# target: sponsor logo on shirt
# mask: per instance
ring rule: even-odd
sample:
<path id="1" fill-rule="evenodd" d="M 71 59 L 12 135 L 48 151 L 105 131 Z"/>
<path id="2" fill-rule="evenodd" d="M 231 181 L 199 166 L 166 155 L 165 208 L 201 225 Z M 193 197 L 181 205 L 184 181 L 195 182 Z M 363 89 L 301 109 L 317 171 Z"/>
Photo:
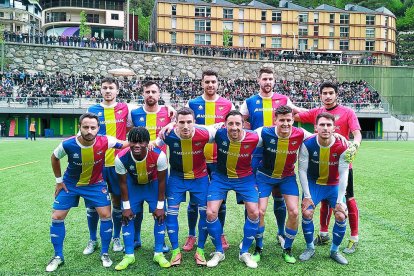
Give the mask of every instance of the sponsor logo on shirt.
<path id="1" fill-rule="evenodd" d="M 201 144 L 201 142 L 197 142 L 196 144 L 195 142 L 195 146 L 200 146 Z"/>
<path id="2" fill-rule="evenodd" d="M 165 121 L 165 118 L 159 118 L 160 123 L 161 122 Z"/>
<path id="3" fill-rule="evenodd" d="M 107 194 L 107 190 L 106 187 L 103 187 L 101 191 L 102 191 L 103 194 Z"/>
<path id="4" fill-rule="evenodd" d="M 318 154 L 316 151 L 315 151 L 314 150 L 313 156 L 316 156 L 317 158 Z"/>
<path id="5" fill-rule="evenodd" d="M 140 117 L 139 121 L 142 122 L 145 120 L 144 117 Z"/>
<path id="6" fill-rule="evenodd" d="M 116 112 L 119 114 L 123 114 L 121 113 L 124 111 L 120 110 Z"/>
<path id="7" fill-rule="evenodd" d="M 174 143 L 173 147 L 174 146 L 175 147 L 179 147 L 179 144 L 178 143 Z"/>
<path id="8" fill-rule="evenodd" d="M 74 153 L 76 154 L 73 154 L 73 158 L 79 158 L 79 154 L 78 153 Z"/>
<path id="9" fill-rule="evenodd" d="M 292 146 L 293 144 L 293 146 L 297 144 L 297 141 L 293 141 L 291 144 Z"/>
<path id="10" fill-rule="evenodd" d="M 98 151 L 97 153 L 98 155 L 102 155 L 103 153 L 103 151 Z"/>
<path id="11" fill-rule="evenodd" d="M 201 105 L 199 105 L 198 109 L 201 110 L 203 110 L 203 106 Z"/>
<path id="12" fill-rule="evenodd" d="M 135 168 L 132 164 L 130 167 L 130 170 L 134 170 Z"/>
<path id="13" fill-rule="evenodd" d="M 225 141 L 223 141 L 222 144 L 224 146 L 228 146 L 228 143 Z"/>
<path id="14" fill-rule="evenodd" d="M 259 100 L 257 100 L 256 103 L 258 105 L 262 102 Z"/>
<path id="15" fill-rule="evenodd" d="M 97 116 L 98 114 L 98 116 L 102 116 L 102 112 L 98 112 Z"/>
<path id="16" fill-rule="evenodd" d="M 275 144 L 275 139 L 271 139 L 270 142 L 270 144 Z"/>

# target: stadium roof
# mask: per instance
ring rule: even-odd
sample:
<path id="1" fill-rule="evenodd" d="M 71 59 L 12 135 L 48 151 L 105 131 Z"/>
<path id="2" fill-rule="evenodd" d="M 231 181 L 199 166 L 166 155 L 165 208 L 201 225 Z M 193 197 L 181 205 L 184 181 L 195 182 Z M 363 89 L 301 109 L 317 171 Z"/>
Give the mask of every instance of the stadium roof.
<path id="1" fill-rule="evenodd" d="M 375 11 L 385 14 L 387 14 L 395 17 L 395 16 L 390 10 L 385 7 L 381 7 L 375 10 Z"/>
<path id="2" fill-rule="evenodd" d="M 367 13 L 375 13 L 375 11 L 364 7 L 362 6 L 357 5 L 353 4 L 348 4 L 345 6 L 345 10 L 348 11 L 353 11 Z"/>
<path id="3" fill-rule="evenodd" d="M 321 5 L 315 8 L 315 10 L 322 10 L 336 12 L 343 12 L 344 10 L 337 8 L 326 4 L 322 4 L 324 5 Z"/>

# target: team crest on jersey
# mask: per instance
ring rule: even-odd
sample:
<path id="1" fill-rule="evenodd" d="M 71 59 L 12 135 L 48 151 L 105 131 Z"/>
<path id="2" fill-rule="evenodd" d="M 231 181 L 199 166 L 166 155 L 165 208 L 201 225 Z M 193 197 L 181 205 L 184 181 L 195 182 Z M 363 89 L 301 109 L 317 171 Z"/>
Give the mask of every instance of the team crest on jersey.
<path id="1" fill-rule="evenodd" d="M 122 114 L 122 110 L 120 110 L 116 112 L 119 114 Z"/>
<path id="2" fill-rule="evenodd" d="M 79 154 L 78 153 L 74 153 L 76 154 L 73 154 L 73 158 L 79 158 Z"/>
<path id="3" fill-rule="evenodd" d="M 145 120 L 144 117 L 140 117 L 139 121 L 143 122 Z"/>
<path id="4" fill-rule="evenodd" d="M 257 100 L 256 103 L 258 105 L 261 103 L 260 100 Z"/>
<path id="5" fill-rule="evenodd" d="M 228 145 L 226 141 L 223 141 L 222 145 L 225 146 L 227 146 Z"/>
<path id="6" fill-rule="evenodd" d="M 150 163 L 149 168 L 153 168 L 157 165 L 154 164 L 151 164 Z"/>
<path id="7" fill-rule="evenodd" d="M 203 106 L 201 105 L 199 105 L 198 109 L 201 110 L 203 110 Z"/>
<path id="8" fill-rule="evenodd" d="M 244 145 L 244 149 L 246 149 L 250 147 L 249 145 Z"/>
<path id="9" fill-rule="evenodd" d="M 130 170 L 134 170 L 135 168 L 132 164 L 130 167 Z"/>
<path id="10" fill-rule="evenodd" d="M 106 187 L 103 187 L 101 191 L 102 191 L 103 194 L 107 194 L 107 190 Z"/>
<path id="11" fill-rule="evenodd" d="M 318 154 L 316 151 L 315 151 L 314 150 L 313 156 L 316 156 L 317 158 Z"/>
<path id="12" fill-rule="evenodd" d="M 271 139 L 270 142 L 270 144 L 275 144 L 276 140 L 275 142 L 275 139 Z"/>
<path id="13" fill-rule="evenodd" d="M 195 142 L 195 146 L 200 146 L 201 144 L 201 142 L 197 142 L 196 144 Z"/>
<path id="14" fill-rule="evenodd" d="M 102 116 L 102 112 L 98 112 L 97 116 L 98 114 L 98 116 Z"/>
<path id="15" fill-rule="evenodd" d="M 332 156 L 335 158 L 337 158 L 338 154 L 337 153 L 333 153 Z"/>
<path id="16" fill-rule="evenodd" d="M 225 108 L 221 106 L 217 109 L 219 109 L 221 111 Z"/>
<path id="17" fill-rule="evenodd" d="M 102 155 L 103 151 L 99 151 L 98 150 L 97 155 Z"/>
<path id="18" fill-rule="evenodd" d="M 339 114 L 335 114 L 334 117 L 335 117 L 335 121 L 339 120 L 340 116 Z"/>
<path id="19" fill-rule="evenodd" d="M 294 141 L 291 143 L 293 146 L 297 144 L 297 141 Z"/>
<path id="20" fill-rule="evenodd" d="M 179 144 L 178 143 L 174 143 L 174 147 L 179 147 Z"/>
<path id="21" fill-rule="evenodd" d="M 162 122 L 166 119 L 164 118 L 159 118 L 159 121 Z"/>

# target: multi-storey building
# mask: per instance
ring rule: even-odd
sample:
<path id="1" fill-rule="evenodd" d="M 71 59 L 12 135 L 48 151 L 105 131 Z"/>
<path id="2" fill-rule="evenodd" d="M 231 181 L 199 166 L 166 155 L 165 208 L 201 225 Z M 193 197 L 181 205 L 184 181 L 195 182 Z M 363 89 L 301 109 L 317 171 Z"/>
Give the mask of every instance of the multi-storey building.
<path id="1" fill-rule="evenodd" d="M 124 8 L 125 0 L 40 0 L 40 3 L 43 9 L 42 14 L 42 29 L 49 35 L 62 35 L 71 36 L 79 33 L 80 17 L 81 10 L 85 12 L 87 17 L 87 23 L 91 28 L 92 36 L 104 38 L 123 38 L 125 19 Z"/>
<path id="2" fill-rule="evenodd" d="M 0 0 L 0 23 L 4 26 L 4 30 L 9 32 L 20 33 L 35 33 L 39 31 L 41 26 L 41 8 L 38 2 L 33 0 Z"/>
<path id="3" fill-rule="evenodd" d="M 327 5 L 322 5 L 315 8 L 306 8 L 285 0 L 281 0 L 278 8 L 256 1 L 252 1 L 248 4 L 236 5 L 224 0 L 203 1 L 199 0 L 157 0 L 154 7 L 151 23 L 151 40 L 160 43 L 168 43 L 180 45 L 202 45 L 223 46 L 223 40 L 230 46 L 247 48 L 259 50 L 267 49 L 306 51 L 343 53 L 349 56 L 355 56 L 369 55 L 383 60 L 385 64 L 389 64 L 391 59 L 396 54 L 396 18 L 394 14 L 384 7 L 375 10 L 371 10 L 361 6 L 349 4 L 343 10 Z"/>

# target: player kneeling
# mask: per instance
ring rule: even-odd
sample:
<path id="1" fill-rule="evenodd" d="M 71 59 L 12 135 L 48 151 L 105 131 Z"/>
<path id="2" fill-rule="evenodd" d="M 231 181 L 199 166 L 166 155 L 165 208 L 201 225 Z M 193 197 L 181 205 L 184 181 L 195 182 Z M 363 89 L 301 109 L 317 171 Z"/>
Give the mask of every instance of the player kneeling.
<path id="1" fill-rule="evenodd" d="M 147 149 L 150 139 L 150 135 L 147 129 L 142 127 L 132 128 L 128 136 L 130 144 L 130 148 L 121 151 L 116 158 L 115 163 L 115 168 L 119 178 L 123 211 L 122 215 L 123 223 L 122 229 L 125 248 L 125 255 L 123 259 L 115 268 L 117 270 L 123 270 L 135 262 L 134 249 L 134 221 L 135 214 L 142 211 L 143 202 L 146 201 L 149 206 L 149 211 L 154 215 L 154 236 L 155 244 L 154 261 L 164 268 L 170 267 L 170 263 L 165 258 L 163 253 L 163 248 L 165 232 L 165 225 L 164 221 L 165 217 L 164 203 L 165 199 L 165 185 L 168 165 L 165 153 L 156 147 L 151 151 Z"/>

